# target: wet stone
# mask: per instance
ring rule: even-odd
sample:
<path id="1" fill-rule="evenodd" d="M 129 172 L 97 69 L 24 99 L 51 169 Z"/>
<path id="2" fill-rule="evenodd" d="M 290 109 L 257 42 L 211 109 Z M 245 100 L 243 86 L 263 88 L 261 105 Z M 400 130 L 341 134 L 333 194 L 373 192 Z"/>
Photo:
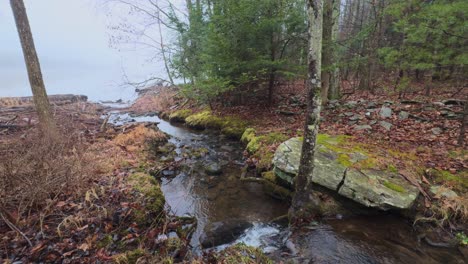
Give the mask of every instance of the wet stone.
<path id="1" fill-rule="evenodd" d="M 205 168 L 205 172 L 210 175 L 220 175 L 222 173 L 222 169 L 220 164 L 218 163 L 213 163 L 215 162 L 208 164 Z"/>
<path id="2" fill-rule="evenodd" d="M 175 175 L 175 171 L 171 170 L 163 170 L 162 173 L 163 176 L 168 177 L 173 176 Z"/>
<path id="3" fill-rule="evenodd" d="M 238 237 L 244 233 L 244 231 L 252 226 L 250 222 L 240 219 L 230 219 L 225 221 L 219 222 L 210 223 L 205 227 L 204 232 L 200 238 L 200 243 L 203 248 L 209 248 L 228 243 L 235 241 Z"/>

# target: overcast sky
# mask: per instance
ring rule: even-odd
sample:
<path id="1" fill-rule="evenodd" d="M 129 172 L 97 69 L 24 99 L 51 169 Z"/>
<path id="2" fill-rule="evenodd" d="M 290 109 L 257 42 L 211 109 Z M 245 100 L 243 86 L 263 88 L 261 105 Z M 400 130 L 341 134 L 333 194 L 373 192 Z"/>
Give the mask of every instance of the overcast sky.
<path id="1" fill-rule="evenodd" d="M 124 82 L 124 72 L 132 80 L 141 80 L 149 76 L 163 74 L 162 64 L 157 61 L 149 63 L 147 54 L 138 50 L 129 50 L 121 52 L 109 46 L 109 36 L 110 32 L 107 27 L 111 18 L 107 14 L 106 10 L 96 7 L 96 1 L 86 0 L 24 0 L 41 66 L 46 88 L 49 94 L 63 94 L 67 93 L 88 95 L 91 100 L 124 99 L 130 99 L 134 94 L 134 88 L 121 86 Z M 31 95 L 25 64 L 9 1 L 5 0 L 0 0 L 0 96 L 22 96 Z"/>

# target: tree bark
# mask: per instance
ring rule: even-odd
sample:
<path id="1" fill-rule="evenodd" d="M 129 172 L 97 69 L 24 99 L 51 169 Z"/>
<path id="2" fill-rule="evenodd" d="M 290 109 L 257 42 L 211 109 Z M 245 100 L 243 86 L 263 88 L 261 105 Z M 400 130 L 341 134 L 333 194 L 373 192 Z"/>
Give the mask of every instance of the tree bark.
<path id="1" fill-rule="evenodd" d="M 336 0 L 333 0 L 333 10 L 332 14 L 333 18 L 332 33 L 331 39 L 334 47 L 332 54 L 332 61 L 334 65 L 333 69 L 332 69 L 330 78 L 328 98 L 331 99 L 338 99 L 340 96 L 340 72 L 337 66 L 337 62 L 338 56 L 336 48 L 337 47 L 336 42 L 338 39 L 339 28 L 340 6 L 340 1 Z"/>
<path id="2" fill-rule="evenodd" d="M 338 33 L 339 11 L 339 0 L 329 0 L 324 2 L 323 13 L 323 28 L 322 51 L 322 79 L 321 90 L 322 104 L 326 104 L 330 98 L 335 99 L 339 97 L 338 84 L 338 70 L 336 67 L 336 47 L 335 43 L 337 38 Z"/>
<path id="3" fill-rule="evenodd" d="M 321 79 L 320 81 L 321 69 L 322 35 L 322 20 L 323 4 L 322 0 L 307 0 L 307 7 L 309 24 L 308 29 L 309 40 L 308 61 L 309 68 L 308 73 L 308 90 L 307 101 L 308 103 L 304 131 L 304 137 L 298 174 L 295 180 L 295 191 L 290 211 L 290 222 L 295 225 L 299 225 L 314 216 L 317 211 L 315 209 L 318 205 L 311 195 L 311 183 L 314 167 L 314 159 L 316 140 L 319 126 L 321 106 Z"/>
<path id="4" fill-rule="evenodd" d="M 464 109 L 462 117 L 461 124 L 458 141 L 458 145 L 461 147 L 464 147 L 466 143 L 465 140 L 466 127 L 468 122 L 468 97 L 467 100 L 464 101 Z"/>
<path id="5" fill-rule="evenodd" d="M 56 126 L 51 113 L 50 106 L 43 80 L 41 70 L 32 35 L 25 7 L 23 0 L 10 0 L 11 7 L 14 15 L 17 29 L 22 47 L 24 57 L 28 73 L 29 80 L 33 96 L 33 99 L 38 116 L 42 131 L 46 135 L 54 135 L 56 132 Z"/>

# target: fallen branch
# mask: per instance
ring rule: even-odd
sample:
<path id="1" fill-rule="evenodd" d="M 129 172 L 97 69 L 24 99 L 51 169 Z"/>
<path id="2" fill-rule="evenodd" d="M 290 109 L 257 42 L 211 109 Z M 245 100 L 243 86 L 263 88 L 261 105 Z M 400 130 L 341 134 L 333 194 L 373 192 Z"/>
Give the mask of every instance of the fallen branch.
<path id="1" fill-rule="evenodd" d="M 28 243 L 30 247 L 33 247 L 32 243 L 26 235 L 9 220 L 8 219 L 4 214 L 2 210 L 0 210 L 0 216 L 7 225 L 11 230 L 16 232 L 20 234 Z"/>

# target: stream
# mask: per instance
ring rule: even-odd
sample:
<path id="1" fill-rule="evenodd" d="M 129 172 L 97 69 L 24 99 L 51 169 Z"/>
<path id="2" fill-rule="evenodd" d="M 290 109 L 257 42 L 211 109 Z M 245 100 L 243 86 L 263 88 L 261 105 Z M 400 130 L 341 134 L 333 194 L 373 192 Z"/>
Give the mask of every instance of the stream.
<path id="1" fill-rule="evenodd" d="M 155 116 L 132 116 L 127 113 L 114 112 L 108 122 L 118 125 L 130 122 L 156 122 L 159 129 L 171 136 L 169 142 L 175 145 L 175 161 L 181 161 L 182 167 L 174 171 L 163 171 L 161 187 L 171 212 L 178 216 L 196 216 L 198 223 L 197 228 L 192 237 L 191 244 L 195 253 L 201 253 L 202 248 L 200 240 L 204 235 L 206 227 L 214 223 L 230 221 L 247 222 L 250 227 L 240 233 L 237 239 L 214 248 L 219 250 L 238 242 L 261 248 L 264 252 L 269 253 L 277 260 L 293 259 L 299 263 L 449 263 L 466 263 L 462 254 L 455 248 L 440 248 L 432 247 L 417 239 L 417 235 L 406 221 L 398 217 L 387 214 L 381 214 L 373 216 L 359 216 L 348 218 L 329 219 L 303 233 L 295 234 L 293 246 L 288 239 L 290 233 L 287 227 L 272 224 L 271 220 L 287 213 L 289 203 L 269 197 L 264 191 L 262 184 L 240 181 L 241 170 L 244 165 L 243 146 L 237 141 L 230 140 L 219 134 L 212 131 L 198 131 L 190 129 L 181 124 L 172 124 Z M 221 170 L 217 173 L 207 173 L 206 167 L 213 166 Z M 193 152 L 204 150 L 206 155 L 193 159 Z M 301 253 L 300 257 L 290 253 L 296 249 Z M 280 254 L 286 251 L 290 254 Z"/>

